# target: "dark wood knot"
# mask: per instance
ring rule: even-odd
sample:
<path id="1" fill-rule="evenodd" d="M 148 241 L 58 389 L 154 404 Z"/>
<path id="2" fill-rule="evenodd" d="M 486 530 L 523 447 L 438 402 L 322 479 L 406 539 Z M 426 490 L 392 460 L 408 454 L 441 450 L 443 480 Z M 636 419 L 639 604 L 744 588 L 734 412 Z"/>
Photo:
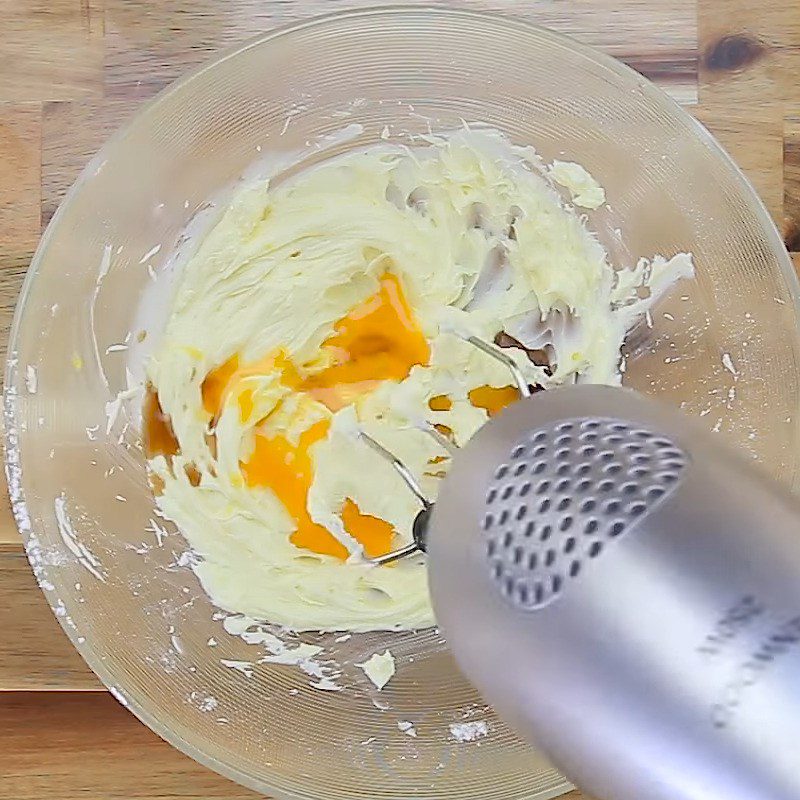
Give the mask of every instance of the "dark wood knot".
<path id="1" fill-rule="evenodd" d="M 704 59 L 705 67 L 712 71 L 731 71 L 740 70 L 754 63 L 766 54 L 768 47 L 761 39 L 749 34 L 735 34 L 725 36 L 707 48 Z"/>
<path id="2" fill-rule="evenodd" d="M 789 252 L 800 251 L 800 221 L 793 219 L 788 219 L 785 225 L 784 232 L 784 244 Z"/>

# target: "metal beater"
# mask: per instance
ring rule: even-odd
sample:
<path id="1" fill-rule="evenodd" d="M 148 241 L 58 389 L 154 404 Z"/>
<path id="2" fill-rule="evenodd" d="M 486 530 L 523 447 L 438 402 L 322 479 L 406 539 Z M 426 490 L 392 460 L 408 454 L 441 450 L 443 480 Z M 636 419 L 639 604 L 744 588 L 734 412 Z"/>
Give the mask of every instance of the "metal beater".
<path id="1" fill-rule="evenodd" d="M 583 385 L 540 392 L 534 397 L 517 381 L 523 399 L 486 424 L 453 459 L 434 508 L 405 475 L 423 505 L 410 546 L 377 560 L 383 562 L 427 548 L 430 591 L 437 618 L 464 673 L 520 734 L 536 743 L 571 780 L 600 800 L 800 800 L 800 502 L 691 420 L 627 389 Z M 403 465 L 383 450 L 402 475 Z"/>

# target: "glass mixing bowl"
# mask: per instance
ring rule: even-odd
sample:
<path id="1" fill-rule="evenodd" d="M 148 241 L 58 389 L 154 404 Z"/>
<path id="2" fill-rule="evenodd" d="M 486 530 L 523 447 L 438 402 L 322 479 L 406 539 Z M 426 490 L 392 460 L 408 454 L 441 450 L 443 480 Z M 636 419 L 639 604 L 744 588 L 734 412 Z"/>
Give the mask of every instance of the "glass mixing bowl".
<path id="1" fill-rule="evenodd" d="M 340 14 L 275 31 L 229 53 L 166 90 L 105 146 L 85 170 L 47 229 L 26 280 L 14 323 L 6 383 L 7 465 L 15 515 L 36 575 L 67 634 L 94 671 L 128 708 L 159 734 L 193 758 L 246 785 L 281 798 L 525 798 L 554 796 L 568 786 L 540 755 L 512 735 L 460 676 L 437 632 L 298 637 L 324 646 L 325 656 L 340 665 L 342 692 L 322 692 L 296 667 L 257 663 L 259 649 L 227 634 L 190 569 L 182 537 L 155 515 L 138 437 L 139 398 L 117 394 L 142 377 L 142 360 L 158 337 L 186 228 L 208 220 L 235 179 L 271 167 L 278 180 L 290 173 L 292 158 L 304 166 L 344 150 L 410 134 L 451 129 L 476 120 L 502 129 L 517 143 L 533 144 L 544 157 L 579 161 L 605 185 L 611 206 L 592 213 L 590 222 L 616 263 L 629 264 L 640 256 L 693 251 L 698 275 L 664 300 L 627 343 L 627 384 L 683 408 L 760 461 L 775 477 L 796 486 L 800 461 L 797 282 L 775 228 L 747 181 L 704 129 L 642 77 L 606 56 L 521 21 L 469 12 L 405 7 Z M 380 694 L 353 664 L 390 645 L 398 661 L 397 675 Z M 454 739 L 451 723 L 488 721 L 489 735 L 471 743 Z M 398 728 L 412 721 L 416 738 Z"/>

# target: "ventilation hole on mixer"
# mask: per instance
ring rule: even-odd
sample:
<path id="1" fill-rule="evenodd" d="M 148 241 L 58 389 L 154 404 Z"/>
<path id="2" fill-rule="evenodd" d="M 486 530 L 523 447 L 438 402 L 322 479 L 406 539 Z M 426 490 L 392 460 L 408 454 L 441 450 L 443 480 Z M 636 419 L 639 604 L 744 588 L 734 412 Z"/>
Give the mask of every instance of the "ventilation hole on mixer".
<path id="1" fill-rule="evenodd" d="M 517 593 L 518 599 L 521 604 L 526 605 L 529 603 L 529 591 L 526 585 L 520 584 L 517 589 Z"/>
<path id="2" fill-rule="evenodd" d="M 567 497 L 563 497 L 559 502 L 556 509 L 557 511 L 562 512 L 566 510 L 570 506 L 571 502 L 571 498 Z"/>
<path id="3" fill-rule="evenodd" d="M 499 480 L 505 477 L 508 471 L 508 466 L 504 464 L 498 467 L 495 473 L 495 479 Z"/>
<path id="4" fill-rule="evenodd" d="M 563 448 L 555 451 L 555 458 L 559 461 L 563 461 L 569 458 L 571 451 L 567 448 Z"/>
<path id="5" fill-rule="evenodd" d="M 573 523 L 573 517 L 569 515 L 562 517 L 559 525 L 559 529 L 564 532 L 570 529 Z"/>
<path id="6" fill-rule="evenodd" d="M 634 467 L 629 470 L 629 474 L 633 477 L 642 477 L 648 474 L 650 470 L 645 467 Z"/>
<path id="7" fill-rule="evenodd" d="M 498 521 L 499 525 L 504 525 L 508 521 L 509 513 L 507 509 L 503 509 L 500 514 Z"/>
<path id="8" fill-rule="evenodd" d="M 613 450 L 603 450 L 599 455 L 599 457 L 602 461 L 607 462 L 613 461 L 615 454 Z"/>
<path id="9" fill-rule="evenodd" d="M 560 436 L 555 440 L 554 444 L 556 447 L 563 448 L 569 446 L 572 442 L 572 436 L 565 434 Z"/>
<path id="10" fill-rule="evenodd" d="M 513 542 L 513 534 L 511 531 L 507 531 L 504 535 L 502 543 L 505 549 L 509 549 Z"/>
<path id="11" fill-rule="evenodd" d="M 527 514 L 528 510 L 527 505 L 523 504 L 518 507 L 516 514 L 517 521 L 522 521 Z"/>
<path id="12" fill-rule="evenodd" d="M 627 442 L 620 448 L 623 450 L 632 453 L 641 452 L 642 448 L 641 444 L 637 442 Z"/>
<path id="13" fill-rule="evenodd" d="M 527 565 L 529 570 L 535 570 L 538 564 L 538 554 L 535 552 L 533 552 L 528 555 Z"/>
<path id="14" fill-rule="evenodd" d="M 488 540 L 486 548 L 487 556 L 491 558 L 495 555 L 496 551 L 496 543 L 494 539 Z"/>
<path id="15" fill-rule="evenodd" d="M 515 582 L 513 577 L 508 576 L 504 583 L 504 590 L 507 596 L 511 596 L 513 592 L 515 586 Z"/>
<path id="16" fill-rule="evenodd" d="M 647 508 L 645 504 L 640 502 L 631 504 L 628 508 L 628 513 L 632 516 L 638 516 L 642 514 Z"/>
<path id="17" fill-rule="evenodd" d="M 487 513 L 484 518 L 483 522 L 483 526 L 484 530 L 488 531 L 494 524 L 495 520 L 492 514 Z"/>
<path id="18" fill-rule="evenodd" d="M 596 500 L 593 498 L 588 498 L 583 501 L 579 509 L 581 513 L 591 513 L 596 507 Z"/>
<path id="19" fill-rule="evenodd" d="M 580 437 L 580 441 L 586 443 L 593 443 L 597 441 L 598 435 L 596 431 L 590 431 L 583 432 Z"/>
<path id="20" fill-rule="evenodd" d="M 558 466 L 556 471 L 556 475 L 563 476 L 569 473 L 570 469 L 570 465 L 567 463 L 563 463 Z"/>
<path id="21" fill-rule="evenodd" d="M 592 535 L 598 531 L 599 524 L 597 519 L 592 518 L 586 522 L 584 529 L 584 533 L 588 535 Z"/>
<path id="22" fill-rule="evenodd" d="M 569 573 L 570 577 L 575 578 L 579 574 L 581 567 L 581 561 L 575 560 L 570 564 Z"/>
<path id="23" fill-rule="evenodd" d="M 677 459 L 682 461 L 685 455 L 680 451 L 676 449 L 670 449 L 663 452 L 663 457 Z"/>
<path id="24" fill-rule="evenodd" d="M 576 485 L 576 492 L 581 493 L 585 492 L 589 489 L 591 485 L 591 481 L 587 479 L 581 479 Z"/>
<path id="25" fill-rule="evenodd" d="M 573 423 L 569 421 L 560 423 L 556 428 L 557 433 L 570 433 L 573 429 Z"/>
<path id="26" fill-rule="evenodd" d="M 636 453 L 631 456 L 632 461 L 637 464 L 645 464 L 651 462 L 651 457 L 646 453 Z"/>
<path id="27" fill-rule="evenodd" d="M 547 463 L 543 461 L 538 461 L 534 466 L 532 470 L 533 474 L 540 474 L 547 468 Z"/>
<path id="28" fill-rule="evenodd" d="M 525 445 L 517 445 L 512 452 L 512 458 L 516 459 L 520 457 L 525 453 L 526 449 Z"/>
<path id="29" fill-rule="evenodd" d="M 513 473 L 515 477 L 521 476 L 526 470 L 528 466 L 526 462 L 520 462 L 515 468 Z"/>
<path id="30" fill-rule="evenodd" d="M 610 514 L 616 514 L 620 509 L 621 505 L 619 501 L 615 500 L 610 500 L 605 506 L 605 513 Z"/>
<path id="31" fill-rule="evenodd" d="M 542 495 L 549 491 L 551 483 L 550 480 L 543 480 L 537 485 L 536 492 L 537 495 Z"/>
<path id="32" fill-rule="evenodd" d="M 515 565 L 521 565 L 524 557 L 524 551 L 522 547 L 518 546 L 514 548 L 513 555 L 513 561 Z"/>
<path id="33" fill-rule="evenodd" d="M 598 556 L 601 552 L 603 548 L 602 544 L 599 540 L 595 540 L 590 546 L 588 550 L 588 554 L 590 558 L 594 558 Z"/>
<path id="34" fill-rule="evenodd" d="M 620 433 L 628 431 L 628 426 L 623 423 L 615 422 L 617 423 L 612 423 L 608 426 L 610 430 Z"/>
<path id="35" fill-rule="evenodd" d="M 636 493 L 638 489 L 638 484 L 633 482 L 629 482 L 624 484 L 621 488 L 622 493 L 629 495 Z"/>
<path id="36" fill-rule="evenodd" d="M 515 488 L 511 485 L 506 486 L 501 494 L 501 500 L 507 500 L 513 493 L 514 489 Z"/>
<path id="37" fill-rule="evenodd" d="M 539 538 L 543 542 L 547 541 L 551 537 L 552 531 L 552 525 L 547 524 L 542 527 Z"/>
<path id="38" fill-rule="evenodd" d="M 615 485 L 613 481 L 609 480 L 602 480 L 598 485 L 598 489 L 602 492 L 607 492 L 612 490 Z M 501 522 L 503 522 L 502 517 L 501 513 Z"/>
<path id="39" fill-rule="evenodd" d="M 581 447 L 578 451 L 581 456 L 586 457 L 593 457 L 596 453 L 596 446 L 588 444 Z"/>
<path id="40" fill-rule="evenodd" d="M 653 500 L 657 499 L 662 497 L 666 492 L 665 488 L 660 486 L 651 486 L 647 491 L 647 497 Z"/>
<path id="41" fill-rule="evenodd" d="M 577 467 L 576 471 L 576 475 L 583 476 L 589 473 L 593 466 L 589 463 L 584 462 Z"/>
<path id="42" fill-rule="evenodd" d="M 680 469 L 684 466 L 682 462 L 674 461 L 668 461 L 663 464 L 664 467 L 671 469 Z"/>
<path id="43" fill-rule="evenodd" d="M 539 443 L 543 441 L 547 438 L 547 432 L 543 430 L 540 430 L 533 435 L 531 439 L 532 443 Z"/>
<path id="44" fill-rule="evenodd" d="M 617 445 L 623 441 L 622 437 L 618 435 L 611 434 L 604 437 L 604 443 L 613 446 Z"/>
<path id="45" fill-rule="evenodd" d="M 487 494 L 486 503 L 491 505 L 495 500 L 497 496 L 497 492 L 495 488 L 491 488 Z"/>
<path id="46" fill-rule="evenodd" d="M 653 439 L 653 444 L 660 448 L 664 448 L 671 449 L 675 446 L 672 441 L 665 438 L 662 437 Z"/>
<path id="47" fill-rule="evenodd" d="M 562 587 L 563 580 L 560 575 L 553 575 L 551 579 L 551 583 L 552 593 L 559 593 Z"/>
<path id="48" fill-rule="evenodd" d="M 536 528 L 536 524 L 534 520 L 531 520 L 526 524 L 523 535 L 526 537 L 531 537 L 534 533 Z"/>
<path id="49" fill-rule="evenodd" d="M 653 434 L 645 429 L 641 429 L 633 431 L 633 435 L 638 438 L 643 440 L 647 440 L 653 438 Z"/>
<path id="50" fill-rule="evenodd" d="M 548 498 L 544 498 L 540 503 L 538 510 L 541 515 L 549 511 L 551 504 L 551 500 Z"/>
<path id="51" fill-rule="evenodd" d="M 555 563 L 557 555 L 556 551 L 553 549 L 548 549 L 545 555 L 544 562 L 544 566 L 549 567 Z"/>
<path id="52" fill-rule="evenodd" d="M 502 577 L 504 570 L 502 562 L 496 562 L 493 564 L 492 571 L 493 576 L 497 581 Z"/>
<path id="53" fill-rule="evenodd" d="M 577 540 L 571 536 L 566 539 L 563 548 L 564 554 L 569 554 L 573 552 L 576 546 Z"/>
<path id="54" fill-rule="evenodd" d="M 542 603 L 544 596 L 544 588 L 541 583 L 537 583 L 534 590 L 534 599 L 536 604 Z"/>
<path id="55" fill-rule="evenodd" d="M 599 421 L 591 419 L 582 421 L 581 426 L 580 426 L 582 430 L 596 430 L 600 425 Z"/>
<path id="56" fill-rule="evenodd" d="M 517 494 L 521 497 L 525 497 L 529 493 L 532 488 L 530 482 L 526 482 L 521 485 Z"/>
<path id="57" fill-rule="evenodd" d="M 609 536 L 613 538 L 618 536 L 624 532 L 626 526 L 624 522 L 620 521 L 615 521 L 611 526 L 609 530 Z"/>
<path id="58" fill-rule="evenodd" d="M 603 473 L 613 475 L 619 474 L 622 470 L 622 466 L 616 462 L 608 464 L 603 468 Z"/>
<path id="59" fill-rule="evenodd" d="M 562 493 L 569 489 L 571 482 L 569 478 L 564 478 L 559 480 L 555 486 L 555 491 Z"/>
<path id="60" fill-rule="evenodd" d="M 547 445 L 539 445 L 533 450 L 532 455 L 534 458 L 538 458 L 545 454 L 547 450 Z"/>
<path id="61" fill-rule="evenodd" d="M 673 483 L 678 480 L 678 475 L 674 473 L 665 472 L 655 477 L 658 479 L 660 479 L 666 483 Z"/>

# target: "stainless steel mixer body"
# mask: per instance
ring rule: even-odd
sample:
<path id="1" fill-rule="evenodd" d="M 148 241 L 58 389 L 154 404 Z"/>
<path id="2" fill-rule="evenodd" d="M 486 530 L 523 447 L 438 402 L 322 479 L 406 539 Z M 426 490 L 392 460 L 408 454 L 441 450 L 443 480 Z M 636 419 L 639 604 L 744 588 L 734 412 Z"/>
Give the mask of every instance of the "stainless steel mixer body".
<path id="1" fill-rule="evenodd" d="M 796 500 L 685 417 L 628 390 L 595 386 L 577 386 L 541 393 L 515 404 L 480 430 L 453 462 L 431 515 L 428 538 L 430 588 L 437 618 L 463 671 L 518 731 L 538 744 L 568 777 L 596 796 L 610 800 L 793 800 L 800 798 L 800 508 Z"/>

